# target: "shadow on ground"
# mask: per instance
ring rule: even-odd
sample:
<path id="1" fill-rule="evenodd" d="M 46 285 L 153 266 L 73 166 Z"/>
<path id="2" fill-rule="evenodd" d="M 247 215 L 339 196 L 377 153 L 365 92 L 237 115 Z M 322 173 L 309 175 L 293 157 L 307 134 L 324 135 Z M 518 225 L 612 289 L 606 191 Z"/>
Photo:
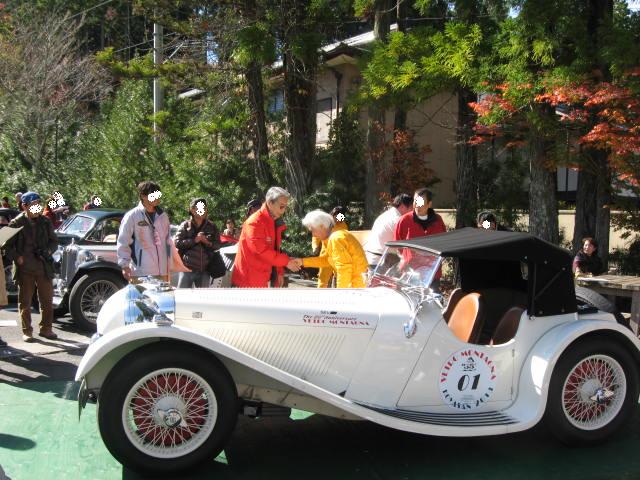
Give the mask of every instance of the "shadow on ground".
<path id="1" fill-rule="evenodd" d="M 222 456 L 201 466 L 192 472 L 166 477 L 178 479 L 267 479 L 298 478 L 307 480 L 325 478 L 366 479 L 421 479 L 425 478 L 509 480 L 520 479 L 640 479 L 640 463 L 637 453 L 640 438 L 638 431 L 639 424 L 636 419 L 631 428 L 605 445 L 589 448 L 569 448 L 558 443 L 542 427 L 528 432 L 503 436 L 472 438 L 439 438 L 399 432 L 366 422 L 350 422 L 318 416 L 313 416 L 305 420 L 296 421 L 285 419 L 241 419 L 230 443 Z M 123 468 L 122 478 L 128 480 L 149 478 Z"/>

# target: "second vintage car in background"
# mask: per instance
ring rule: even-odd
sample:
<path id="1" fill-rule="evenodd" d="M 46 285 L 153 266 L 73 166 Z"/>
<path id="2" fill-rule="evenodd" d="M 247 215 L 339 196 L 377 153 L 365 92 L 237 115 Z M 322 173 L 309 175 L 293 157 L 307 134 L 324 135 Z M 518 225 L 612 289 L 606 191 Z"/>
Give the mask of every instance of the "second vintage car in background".
<path id="1" fill-rule="evenodd" d="M 67 219 L 57 231 L 60 245 L 54 256 L 56 275 L 54 279 L 54 306 L 58 317 L 70 314 L 75 323 L 84 330 L 95 331 L 97 316 L 102 306 L 108 298 L 127 284 L 117 263 L 116 242 L 120 224 L 125 211 L 112 209 L 95 209 L 76 213 Z M 228 272 L 231 270 L 237 246 L 228 244 L 220 250 Z M 230 274 L 214 283 L 214 286 L 230 286 Z M 177 285 L 178 272 L 171 275 L 171 285 Z M 171 224 L 171 237 L 175 236 L 178 226 Z"/>
<path id="2" fill-rule="evenodd" d="M 54 279 L 54 305 L 57 317 L 70 313 L 75 323 L 84 330 L 94 331 L 97 315 L 103 303 L 113 294 L 127 284 L 117 264 L 116 241 L 120 223 L 125 211 L 113 209 L 95 209 L 76 213 L 68 218 L 57 231 L 60 245 L 54 256 L 56 275 Z"/>

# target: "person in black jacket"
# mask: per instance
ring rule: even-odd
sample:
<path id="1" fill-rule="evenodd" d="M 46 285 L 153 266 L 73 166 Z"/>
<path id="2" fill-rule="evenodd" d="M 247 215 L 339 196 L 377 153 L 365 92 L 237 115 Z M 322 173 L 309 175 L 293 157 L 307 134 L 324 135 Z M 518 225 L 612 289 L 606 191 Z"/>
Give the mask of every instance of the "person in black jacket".
<path id="1" fill-rule="evenodd" d="M 190 205 L 190 219 L 185 221 L 181 224 L 175 237 L 175 243 L 184 264 L 192 272 L 182 272 L 179 277 L 178 288 L 192 288 L 195 284 L 195 288 L 208 288 L 212 280 L 209 268 L 214 256 L 220 255 L 217 251 L 220 246 L 219 232 L 216 226 L 209 220 L 206 202 L 205 198 L 194 198 Z"/>
<path id="2" fill-rule="evenodd" d="M 591 237 L 587 237 L 582 240 L 583 248 L 579 250 L 573 261 L 573 271 L 575 276 L 586 275 L 598 275 L 604 272 L 603 264 L 597 253 L 597 243 L 595 239 Z"/>

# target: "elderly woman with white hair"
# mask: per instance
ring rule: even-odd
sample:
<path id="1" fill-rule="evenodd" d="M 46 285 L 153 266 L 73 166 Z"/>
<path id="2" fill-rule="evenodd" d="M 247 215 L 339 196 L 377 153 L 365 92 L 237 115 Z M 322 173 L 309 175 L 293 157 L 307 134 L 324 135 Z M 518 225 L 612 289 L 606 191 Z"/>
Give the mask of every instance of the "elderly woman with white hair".
<path id="1" fill-rule="evenodd" d="M 320 210 L 315 210 L 307 214 L 302 221 L 303 225 L 316 237 L 322 241 L 326 240 L 326 251 L 318 257 L 308 257 L 303 259 L 303 266 L 317 268 L 330 267 L 335 271 L 337 288 L 365 288 L 365 277 L 368 265 L 364 250 L 358 241 L 348 230 L 340 229 L 335 229 L 335 219 L 329 214 Z"/>

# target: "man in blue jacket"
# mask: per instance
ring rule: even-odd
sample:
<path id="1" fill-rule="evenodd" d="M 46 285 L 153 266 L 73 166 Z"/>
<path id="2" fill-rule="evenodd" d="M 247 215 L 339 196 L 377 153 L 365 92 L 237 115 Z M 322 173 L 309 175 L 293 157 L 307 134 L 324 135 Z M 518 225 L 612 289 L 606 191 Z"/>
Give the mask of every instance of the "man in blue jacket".
<path id="1" fill-rule="evenodd" d="M 173 242 L 170 236 L 170 223 L 168 215 L 159 207 L 161 194 L 159 185 L 151 181 L 143 181 L 137 187 L 140 202 L 136 207 L 126 213 L 121 223 L 117 243 L 118 263 L 122 269 L 123 276 L 128 280 L 136 281 L 136 277 L 147 276 L 155 276 L 167 281 L 169 277 Z"/>

